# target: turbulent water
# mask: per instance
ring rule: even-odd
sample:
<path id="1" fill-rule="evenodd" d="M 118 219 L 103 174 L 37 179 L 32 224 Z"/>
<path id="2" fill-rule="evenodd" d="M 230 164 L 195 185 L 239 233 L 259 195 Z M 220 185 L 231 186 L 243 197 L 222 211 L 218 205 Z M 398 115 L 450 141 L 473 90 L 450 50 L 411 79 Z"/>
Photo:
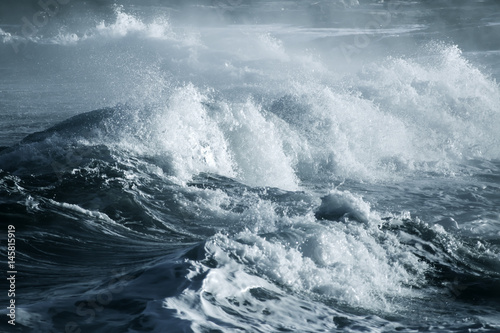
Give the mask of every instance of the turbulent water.
<path id="1" fill-rule="evenodd" d="M 215 1 L 50 1 L 3 1 L 0 5 L 0 214 L 3 275 L 7 275 L 7 226 L 15 227 L 15 297 L 7 296 L 9 285 L 2 283 L 0 331 L 12 332 L 500 332 L 500 84 L 500 3 L 496 1 L 373 1 L 369 0 L 269 1 L 225 0 Z M 15 327 L 6 307 L 15 299 Z"/>

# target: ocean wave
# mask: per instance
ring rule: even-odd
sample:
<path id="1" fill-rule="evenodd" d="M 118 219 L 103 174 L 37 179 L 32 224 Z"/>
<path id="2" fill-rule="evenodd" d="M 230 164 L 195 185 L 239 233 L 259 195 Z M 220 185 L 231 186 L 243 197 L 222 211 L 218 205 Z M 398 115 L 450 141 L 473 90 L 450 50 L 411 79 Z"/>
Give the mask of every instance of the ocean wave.
<path id="1" fill-rule="evenodd" d="M 75 330 L 98 332 L 149 331 L 203 332 L 352 331 L 497 331 L 500 276 L 499 209 L 500 154 L 498 137 L 500 121 L 500 88 L 495 78 L 496 63 L 482 47 L 494 48 L 495 40 L 481 44 L 495 29 L 495 16 L 481 17 L 493 7 L 490 1 L 464 5 L 414 2 L 301 1 L 242 1 L 127 1 L 118 6 L 107 1 L 74 2 L 60 8 L 29 35 L 15 34 L 25 20 L 0 28 L 0 50 L 5 57 L 0 86 L 0 104 L 4 108 L 0 154 L 0 221 L 16 228 L 16 267 L 23 276 L 16 283 L 16 327 L 29 333 Z M 472 44 L 467 37 L 442 43 L 442 26 L 454 33 L 479 37 Z"/>

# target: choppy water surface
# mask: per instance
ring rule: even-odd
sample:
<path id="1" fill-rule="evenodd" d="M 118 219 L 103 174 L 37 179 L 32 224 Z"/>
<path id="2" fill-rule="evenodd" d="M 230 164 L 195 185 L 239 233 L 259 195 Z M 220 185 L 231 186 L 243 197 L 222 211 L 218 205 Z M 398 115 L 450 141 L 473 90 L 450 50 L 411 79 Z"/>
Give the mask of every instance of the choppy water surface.
<path id="1" fill-rule="evenodd" d="M 363 332 L 500 332 L 500 171 L 499 4 L 494 1 L 359 1 L 233 1 L 68 2 L 43 8 L 36 4 L 13 2 L 0 5 L 0 217 L 3 231 L 11 224 L 16 227 L 16 326 L 9 325 L 4 312 L 1 329 L 14 332 Z"/>

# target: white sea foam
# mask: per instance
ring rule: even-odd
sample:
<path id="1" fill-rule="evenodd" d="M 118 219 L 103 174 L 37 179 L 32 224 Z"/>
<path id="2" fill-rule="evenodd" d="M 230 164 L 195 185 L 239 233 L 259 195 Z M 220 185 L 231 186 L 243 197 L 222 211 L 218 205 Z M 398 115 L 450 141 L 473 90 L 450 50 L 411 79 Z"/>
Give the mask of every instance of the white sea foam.
<path id="1" fill-rule="evenodd" d="M 279 328 L 306 331 L 328 329 L 334 329 L 335 325 L 331 322 L 327 322 L 320 320 L 325 316 L 335 316 L 336 311 L 325 306 L 304 300 L 294 296 L 286 295 L 274 285 L 262 278 L 247 273 L 238 265 L 228 263 L 230 260 L 224 252 L 218 251 L 218 259 L 224 264 L 223 268 L 208 271 L 201 288 L 197 290 L 192 289 L 184 291 L 179 297 L 165 299 L 164 307 L 174 310 L 178 317 L 191 322 L 191 329 L 199 333 L 209 328 L 229 332 L 228 327 L 231 327 L 231 331 L 247 331 L 249 325 L 256 329 L 273 331 Z M 206 270 L 195 263 L 199 271 L 193 269 L 191 273 L 193 279 Z M 246 318 L 246 325 L 232 313 L 238 313 Z M 259 292 L 264 294 L 257 299 L 253 296 Z M 265 294 L 271 295 L 271 299 L 265 300 Z M 216 323 L 210 318 L 218 318 Z"/>
<path id="2" fill-rule="evenodd" d="M 1 85 L 3 101 L 21 111 L 27 104 L 55 124 L 61 116 L 55 114 L 70 105 L 74 113 L 107 106 L 111 107 L 66 121 L 43 133 L 32 135 L 18 145 L 0 151 L 2 201 L 11 217 L 30 226 L 19 235 L 33 246 L 21 255 L 35 259 L 25 273 L 53 272 L 55 278 L 41 279 L 25 291 L 34 304 L 22 324 L 43 332 L 63 328 L 67 319 L 76 320 L 83 330 L 113 330 L 119 325 L 125 330 L 255 332 L 391 331 L 488 329 L 497 322 L 485 316 L 499 312 L 476 303 L 495 304 L 494 292 L 498 287 L 498 181 L 500 88 L 487 67 L 476 64 L 458 46 L 430 41 L 439 35 L 428 3 L 411 2 L 411 10 L 390 12 L 391 23 L 377 28 L 370 21 L 390 7 L 386 0 L 342 12 L 340 3 L 356 4 L 352 1 L 234 2 L 210 6 L 176 1 L 152 6 L 143 2 L 111 7 L 74 4 L 59 12 L 31 37 L 18 37 L 0 30 L 1 53 L 23 38 L 29 51 L 6 61 L 17 71 Z M 106 292 L 103 268 L 115 263 L 129 268 L 134 280 L 99 309 L 90 323 L 78 313 L 82 306 Z M 75 251 L 60 251 L 75 239 L 82 240 L 82 261 L 86 252 L 100 254 L 80 263 L 73 260 Z M 363 64 L 338 56 L 338 47 L 341 42 L 353 43 Z M 470 289 L 446 289 L 461 278 Z M 24 127 L 24 115 L 9 122 Z M 493 29 L 490 16 L 480 28 Z M 93 281 L 83 285 L 72 273 Z M 89 11 L 70 15 L 79 6 Z M 210 16 L 221 8 L 221 19 Z M 477 48 L 479 58 L 488 54 Z"/>
<path id="3" fill-rule="evenodd" d="M 35 36 L 29 39 L 30 41 L 45 44 L 68 45 L 75 45 L 84 42 L 100 42 L 108 40 L 117 40 L 129 37 L 133 37 L 141 39 L 176 42 L 186 46 L 198 44 L 198 38 L 196 33 L 191 33 L 185 30 L 174 31 L 167 16 L 158 16 L 147 21 L 124 11 L 123 6 L 114 6 L 114 12 L 115 16 L 113 21 L 101 21 L 94 26 L 75 32 L 69 31 L 65 26 L 61 27 L 56 35 L 47 37 Z"/>
<path id="4" fill-rule="evenodd" d="M 10 33 L 6 32 L 0 28 L 0 37 L 2 38 L 2 42 L 5 43 L 10 42 L 12 39 L 12 35 Z"/>
<path id="5" fill-rule="evenodd" d="M 347 79 L 356 84 L 356 89 L 346 89 L 338 84 L 328 85 L 314 80 L 282 82 L 290 94 L 271 98 L 265 105 L 249 98 L 245 101 L 219 100 L 217 95 L 190 84 L 153 95 L 161 106 L 154 106 L 155 120 L 148 125 L 142 123 L 130 126 L 148 127 L 156 143 L 147 148 L 156 147 L 156 152 L 172 156 L 179 178 L 186 179 L 200 172 L 209 172 L 235 178 L 251 186 L 272 186 L 287 189 L 297 189 L 301 181 L 323 178 L 351 177 L 361 179 L 393 178 L 394 174 L 417 171 L 430 171 L 442 173 L 456 172 L 458 164 L 465 159 L 480 157 L 497 158 L 500 153 L 497 146 L 500 120 L 500 89 L 495 80 L 485 75 L 464 59 L 456 47 L 438 45 L 429 51 L 433 60 L 388 59 L 382 66 L 368 65 L 365 71 Z M 162 79 L 153 75 L 141 89 L 145 91 L 158 86 Z"/>
<path id="6" fill-rule="evenodd" d="M 465 58 L 458 47 L 439 43 L 430 43 L 421 47 L 418 56 L 389 58 L 368 63 L 358 72 L 340 75 L 323 49 L 303 51 L 289 45 L 289 37 L 297 36 L 297 31 L 285 25 L 252 25 L 232 26 L 230 30 L 211 26 L 193 33 L 172 25 L 169 19 L 160 15 L 149 19 L 127 12 L 122 6 L 116 6 L 112 20 L 102 21 L 78 33 L 62 29 L 51 40 L 56 44 L 71 46 L 84 42 L 93 43 L 130 38 L 120 60 L 113 58 L 94 59 L 78 63 L 76 75 L 83 75 L 90 69 L 97 67 L 103 71 L 95 71 L 98 81 L 114 83 L 101 85 L 103 95 L 114 96 L 109 100 L 132 101 L 138 108 L 154 108 L 157 115 L 145 122 L 140 111 L 128 126 L 149 134 L 146 145 L 148 154 L 164 154 L 172 158 L 179 178 L 184 180 L 200 172 L 210 172 L 236 178 L 249 185 L 297 189 L 301 182 L 350 177 L 361 179 L 382 179 L 406 172 L 427 171 L 449 174 L 458 172 L 457 165 L 470 158 L 496 158 L 500 156 L 498 137 L 500 118 L 500 89 L 498 83 Z M 150 57 L 132 48 L 138 40 L 150 40 L 157 51 Z M 125 137 L 122 145 L 140 152 L 141 141 Z M 166 82 L 176 67 L 183 67 L 185 72 L 177 73 L 183 82 Z M 288 99 L 292 103 L 279 107 L 280 99 Z M 248 91 L 247 96 L 241 96 L 241 89 Z M 47 38 L 36 35 L 37 42 Z M 204 85 L 210 77 L 208 90 Z"/>
<path id="7" fill-rule="evenodd" d="M 94 33 L 101 37 L 110 37 L 115 38 L 124 37 L 128 35 L 138 34 L 142 37 L 157 39 L 175 39 L 177 36 L 173 31 L 167 18 L 163 17 L 158 17 L 147 23 L 135 16 L 124 11 L 122 6 L 115 6 L 115 13 L 116 17 L 114 22 L 110 23 L 103 21 L 96 25 Z"/>
<path id="8" fill-rule="evenodd" d="M 198 211 L 210 223 L 210 217 L 230 223 L 233 230 L 239 225 L 243 230 L 233 235 L 218 234 L 210 238 L 206 245 L 207 257 L 217 261 L 217 268 L 210 269 L 193 262 L 197 269 L 192 271 L 192 278 L 208 272 L 200 289 L 186 290 L 183 294 L 165 300 L 165 306 L 177 310 L 180 318 L 189 319 L 198 324 L 203 323 L 215 328 L 208 318 L 212 315 L 228 324 L 236 325 L 235 317 L 222 311 L 221 307 L 228 307 L 239 313 L 261 311 L 265 305 L 272 315 L 267 318 L 269 323 L 281 320 L 280 313 L 291 301 L 285 290 L 291 290 L 296 295 L 319 297 L 349 306 L 388 312 L 405 309 L 401 300 L 418 296 L 418 292 L 411 289 L 425 283 L 425 273 L 430 267 L 407 249 L 398 236 L 380 230 L 379 226 L 382 222 L 377 212 L 372 210 L 363 199 L 346 191 L 333 190 L 323 201 L 300 215 L 283 216 L 277 213 L 280 209 L 279 204 L 245 195 L 240 201 L 249 207 L 240 213 L 232 212 L 223 207 L 231 206 L 230 201 L 238 199 L 226 195 L 219 191 L 197 190 L 203 192 L 205 198 L 194 203 L 183 202 L 187 212 Z M 328 208 L 339 216 L 334 223 L 320 224 L 312 213 L 313 208 L 324 213 Z M 267 289 L 272 296 L 269 302 L 256 304 L 249 291 L 253 288 Z M 304 310 L 300 315 L 310 319 L 313 314 Z M 303 327 L 300 320 L 289 324 L 296 327 Z M 239 306 L 246 303 L 254 305 L 246 307 Z M 200 308 L 189 308 L 196 303 Z"/>

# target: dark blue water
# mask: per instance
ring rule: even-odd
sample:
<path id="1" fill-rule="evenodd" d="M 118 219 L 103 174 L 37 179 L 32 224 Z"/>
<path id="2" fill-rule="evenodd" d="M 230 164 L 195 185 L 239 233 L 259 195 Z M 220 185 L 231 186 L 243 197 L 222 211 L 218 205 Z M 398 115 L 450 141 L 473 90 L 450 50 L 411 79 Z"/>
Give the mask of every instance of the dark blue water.
<path id="1" fill-rule="evenodd" d="M 0 6 L 0 220 L 4 276 L 9 277 L 8 230 L 15 230 L 15 296 L 7 295 L 11 284 L 2 283 L 0 331 L 14 332 L 500 332 L 500 60 L 500 5 L 494 1 L 261 1 L 215 1 L 101 1 L 3 2 Z M 6 307 L 15 299 L 15 321 Z"/>

